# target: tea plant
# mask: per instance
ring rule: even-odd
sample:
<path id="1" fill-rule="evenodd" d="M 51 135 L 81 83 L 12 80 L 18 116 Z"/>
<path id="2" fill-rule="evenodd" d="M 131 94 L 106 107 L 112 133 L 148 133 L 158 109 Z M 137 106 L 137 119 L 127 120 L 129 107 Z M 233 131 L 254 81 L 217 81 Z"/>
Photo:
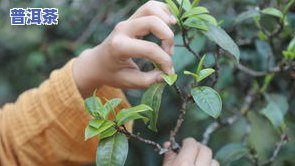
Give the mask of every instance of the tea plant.
<path id="1" fill-rule="evenodd" d="M 181 88 L 177 85 L 178 74 L 168 75 L 163 74 L 164 83 L 154 84 L 146 90 L 142 97 L 140 105 L 120 110 L 119 113 L 115 112 L 115 108 L 120 104 L 121 100 L 116 98 L 111 100 L 101 99 L 94 95 L 85 100 L 86 109 L 93 118 L 89 123 L 85 131 L 85 140 L 97 136 L 100 140 L 97 150 L 97 166 L 114 165 L 124 165 L 128 152 L 128 138 L 134 139 L 153 146 L 160 155 L 170 150 L 177 151 L 181 145 L 176 141 L 176 137 L 182 125 L 189 104 L 195 103 L 199 109 L 216 120 L 207 127 L 203 134 L 203 138 L 202 143 L 207 144 L 215 131 L 226 126 L 232 125 L 240 119 L 246 119 L 248 128 L 252 126 L 247 119 L 256 99 L 261 98 L 265 102 L 264 106 L 254 109 L 259 109 L 258 113 L 269 120 L 280 137 L 270 157 L 263 162 L 259 157 L 255 148 L 246 141 L 249 136 L 249 130 L 244 131 L 244 140 L 238 143 L 230 143 L 221 148 L 216 154 L 216 158 L 220 161 L 221 165 L 228 165 L 233 161 L 237 160 L 244 157 L 254 165 L 271 165 L 276 158 L 281 148 L 287 141 L 286 125 L 284 121 L 284 116 L 288 109 L 288 103 L 285 97 L 279 94 L 273 93 L 268 93 L 268 88 L 275 76 L 283 72 L 289 72 L 294 70 L 295 46 L 295 38 L 290 41 L 286 50 L 277 50 L 275 46 L 275 40 L 282 32 L 284 28 L 288 26 L 287 12 L 295 0 L 292 0 L 285 4 L 280 3 L 281 10 L 269 7 L 262 9 L 253 9 L 240 14 L 236 19 L 235 23 L 240 24 L 247 20 L 252 19 L 257 29 L 257 38 L 265 42 L 270 47 L 269 54 L 277 54 L 282 56 L 273 59 L 269 59 L 266 70 L 262 71 L 257 71 L 240 64 L 240 51 L 238 46 L 233 40 L 221 27 L 223 21 L 218 21 L 211 15 L 207 8 L 199 5 L 199 0 L 189 1 L 191 0 L 165 0 L 171 11 L 177 19 L 176 31 L 180 33 L 182 38 L 182 44 L 178 47 L 184 47 L 196 58 L 196 70 L 192 71 L 183 70 L 183 74 L 191 78 L 187 80 L 185 89 Z M 170 138 L 171 146 L 167 149 L 162 147 L 159 143 L 129 132 L 125 127 L 124 124 L 130 121 L 137 120 L 142 120 L 150 130 L 157 132 L 157 121 L 164 88 L 170 88 L 175 90 L 178 94 L 182 102 L 180 106 L 179 115 L 174 128 L 170 132 Z M 249 84 L 249 88 L 239 109 L 231 115 L 224 118 L 220 118 L 222 111 L 222 101 L 220 95 L 215 89 L 216 82 L 219 77 L 220 63 L 226 59 L 230 61 L 229 65 L 233 64 L 238 70 L 252 78 Z M 207 67 L 203 64 L 206 59 L 206 53 L 212 52 L 212 46 L 207 48 L 200 53 L 195 50 L 191 47 L 191 43 L 194 38 L 201 35 L 205 36 L 211 41 L 215 43 L 214 52 L 215 64 L 211 67 Z M 276 23 L 272 30 L 267 28 L 260 23 L 263 16 L 271 17 L 275 19 Z M 263 81 L 259 81 L 259 77 L 263 77 Z M 153 65 L 157 70 L 157 64 Z"/>

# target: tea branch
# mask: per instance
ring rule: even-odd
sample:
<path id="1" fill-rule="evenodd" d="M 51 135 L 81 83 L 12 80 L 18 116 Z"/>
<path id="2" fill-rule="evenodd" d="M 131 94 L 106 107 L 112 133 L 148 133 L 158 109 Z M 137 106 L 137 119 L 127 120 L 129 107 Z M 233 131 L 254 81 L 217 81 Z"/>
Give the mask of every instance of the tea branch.
<path id="1" fill-rule="evenodd" d="M 208 144 L 209 141 L 212 133 L 217 130 L 217 129 L 221 127 L 220 123 L 218 121 L 211 123 L 205 130 L 205 132 L 203 134 L 202 144 Z"/>
<path id="2" fill-rule="evenodd" d="M 280 151 L 284 144 L 285 145 L 287 143 L 288 139 L 288 135 L 286 133 L 282 133 L 280 136 L 280 140 L 277 142 L 275 147 L 272 153 L 272 156 L 266 161 L 261 165 L 263 166 L 271 166 L 277 157 Z"/>
<path id="3" fill-rule="evenodd" d="M 192 54 L 194 55 L 196 59 L 199 59 L 200 57 L 198 53 L 193 50 L 190 46 L 190 45 L 187 41 L 187 31 L 183 25 L 181 21 L 180 23 L 181 33 L 183 42 L 183 46 Z"/>
<path id="4" fill-rule="evenodd" d="M 216 121 L 212 123 L 206 128 L 204 133 L 203 134 L 202 144 L 208 144 L 208 143 L 210 139 L 212 134 L 219 129 L 230 125 L 234 123 L 239 119 L 240 119 L 241 116 L 238 114 L 236 114 L 223 120 Z"/>
<path id="5" fill-rule="evenodd" d="M 269 69 L 265 71 L 257 71 L 250 68 L 240 63 L 236 63 L 235 65 L 237 68 L 239 70 L 253 77 L 262 77 L 267 75 L 267 74 L 283 72 L 284 71 L 294 70 L 295 68 L 295 63 L 294 61 L 290 62 L 291 61 L 287 61 L 284 59 L 282 59 L 276 66 Z M 223 52 L 223 56 L 224 55 L 228 57 L 231 57 L 231 55 L 227 52 Z"/>
<path id="6" fill-rule="evenodd" d="M 218 60 L 219 57 L 220 59 L 221 53 L 221 48 L 218 46 L 217 45 L 216 52 L 214 55 L 215 59 L 215 76 L 212 82 L 213 87 L 217 82 L 219 77 L 220 64 Z"/>
<path id="7" fill-rule="evenodd" d="M 255 149 L 251 148 L 248 150 L 250 150 L 247 156 L 245 157 L 255 166 L 260 166 L 259 162 L 259 158 L 257 153 Z"/>
<path id="8" fill-rule="evenodd" d="M 184 120 L 185 112 L 186 114 L 186 109 L 188 101 L 188 96 L 183 94 L 183 93 L 180 88 L 175 85 L 173 85 L 174 88 L 180 97 L 182 102 L 179 115 L 175 126 L 173 130 L 172 129 L 170 133 L 170 137 L 169 139 L 171 143 L 171 149 L 173 150 L 177 150 L 181 147 L 180 146 L 176 141 L 175 138 L 181 127 Z"/>
<path id="9" fill-rule="evenodd" d="M 125 135 L 130 138 L 137 140 L 149 145 L 154 146 L 157 151 L 158 151 L 160 155 L 161 154 L 165 153 L 168 150 L 164 148 L 159 144 L 154 141 L 144 138 L 143 138 L 138 135 L 132 133 L 127 130 L 125 126 L 119 127 L 120 126 L 115 126 L 115 129 L 119 132 Z"/>
<path id="10" fill-rule="evenodd" d="M 272 153 L 271 157 L 264 162 L 259 162 L 258 154 L 257 153 L 255 149 L 250 149 L 250 151 L 247 157 L 247 158 L 253 165 L 258 166 L 271 166 L 275 160 L 277 158 L 280 151 L 283 146 L 284 145 L 285 145 L 288 140 L 288 135 L 286 133 L 282 133 L 280 136 L 280 140 L 277 142 L 275 147 Z"/>
<path id="11" fill-rule="evenodd" d="M 256 71 L 241 64 L 238 64 L 236 65 L 239 70 L 251 76 L 256 77 L 261 77 L 271 73 L 278 73 L 283 71 L 287 71 L 295 67 L 294 62 L 288 65 L 280 64 L 279 65 L 272 68 L 267 71 Z"/>
<path id="12" fill-rule="evenodd" d="M 274 37 L 280 34 L 282 31 L 284 27 L 284 22 L 282 21 L 280 21 L 278 25 L 277 23 L 276 26 L 274 30 L 270 32 L 268 31 L 264 28 L 260 26 L 259 30 L 260 30 L 269 38 L 270 42 L 273 38 Z"/>

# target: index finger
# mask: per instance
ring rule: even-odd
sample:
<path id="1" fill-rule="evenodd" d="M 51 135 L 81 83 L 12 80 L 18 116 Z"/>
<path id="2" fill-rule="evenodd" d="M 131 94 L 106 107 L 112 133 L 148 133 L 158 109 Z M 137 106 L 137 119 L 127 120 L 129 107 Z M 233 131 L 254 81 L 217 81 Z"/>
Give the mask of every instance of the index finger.
<path id="1" fill-rule="evenodd" d="M 144 58 L 149 60 L 155 63 L 160 65 L 161 69 L 167 74 L 174 74 L 173 63 L 171 57 L 160 47 L 156 44 L 155 43 L 142 40 L 129 38 L 125 38 L 125 39 L 118 41 L 118 45 L 120 44 L 121 46 L 119 51 L 123 54 L 122 58 L 126 59 L 131 58 Z"/>
<path id="2" fill-rule="evenodd" d="M 127 34 L 132 37 L 140 37 L 145 36 L 151 33 L 153 34 L 162 41 L 162 44 L 164 51 L 171 55 L 173 50 L 174 40 L 174 34 L 173 32 L 168 25 L 163 22 L 162 20 L 155 16 L 145 16 L 147 17 L 143 17 L 131 20 L 128 20 L 124 26 L 122 26 L 123 31 Z"/>
<path id="3" fill-rule="evenodd" d="M 174 24 L 177 22 L 176 18 L 172 15 L 169 8 L 165 3 L 152 0 L 150 0 L 138 9 L 129 19 L 133 19 L 146 16 L 156 16 L 163 20 L 166 24 Z"/>

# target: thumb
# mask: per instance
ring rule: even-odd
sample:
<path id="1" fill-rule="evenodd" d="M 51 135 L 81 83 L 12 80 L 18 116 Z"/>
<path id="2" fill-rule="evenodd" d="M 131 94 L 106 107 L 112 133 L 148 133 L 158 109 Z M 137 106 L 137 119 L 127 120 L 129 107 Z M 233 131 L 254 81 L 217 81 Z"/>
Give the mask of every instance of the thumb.
<path id="1" fill-rule="evenodd" d="M 177 155 L 176 153 L 171 150 L 170 150 L 166 152 L 164 156 L 163 165 L 164 166 L 169 166 L 173 165 L 173 163 Z M 167 149 L 170 147 L 171 143 L 172 142 L 165 142 L 164 144 L 164 148 L 168 148 Z"/>

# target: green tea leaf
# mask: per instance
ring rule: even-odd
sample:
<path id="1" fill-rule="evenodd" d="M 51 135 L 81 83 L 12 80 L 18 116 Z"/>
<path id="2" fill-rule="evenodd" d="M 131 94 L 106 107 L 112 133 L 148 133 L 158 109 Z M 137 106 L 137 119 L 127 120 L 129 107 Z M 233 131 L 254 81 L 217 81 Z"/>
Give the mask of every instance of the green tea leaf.
<path id="1" fill-rule="evenodd" d="M 198 74 L 198 76 L 200 72 L 203 67 L 204 62 L 206 57 L 206 55 L 204 55 L 200 60 L 198 64 L 197 71 L 196 69 L 196 74 Z"/>
<path id="2" fill-rule="evenodd" d="M 199 82 L 211 75 L 211 74 L 215 72 L 215 70 L 211 68 L 206 68 L 208 69 L 204 69 L 199 72 L 199 76 L 197 80 Z"/>
<path id="3" fill-rule="evenodd" d="M 106 120 L 100 119 L 93 119 L 89 121 L 89 126 L 99 129 L 101 126 L 105 121 Z"/>
<path id="4" fill-rule="evenodd" d="M 98 116 L 98 115 L 102 116 L 101 110 L 103 109 L 103 105 L 101 101 L 98 97 L 94 96 L 87 98 L 84 103 L 87 111 L 93 116 Z"/>
<path id="5" fill-rule="evenodd" d="M 128 122 L 134 120 L 141 119 L 145 122 L 143 123 L 147 123 L 149 120 L 148 118 L 143 116 L 138 113 L 134 113 L 132 114 L 131 114 L 118 120 L 118 125 L 122 125 Z"/>
<path id="6" fill-rule="evenodd" d="M 207 31 L 208 29 L 207 25 L 204 21 L 199 18 L 191 17 L 193 18 L 190 18 L 186 19 L 184 23 L 183 24 L 188 27 L 196 28 L 202 31 Z"/>
<path id="7" fill-rule="evenodd" d="M 98 146 L 97 148 L 96 159 L 96 166 L 123 166 L 125 163 L 127 157 L 128 151 L 128 141 L 125 135 L 121 134 L 122 133 L 117 133 L 111 137 L 108 138 L 101 141 Z"/>
<path id="8" fill-rule="evenodd" d="M 287 99 L 283 96 L 276 94 L 265 94 L 265 97 L 267 101 L 267 105 L 261 110 L 261 114 L 265 116 L 271 123 L 274 127 L 280 131 L 283 131 L 285 127 L 284 114 L 286 114 L 286 113 L 288 109 L 288 104 Z"/>
<path id="9" fill-rule="evenodd" d="M 89 122 L 89 123 L 85 131 L 85 140 L 86 140 L 94 136 L 99 135 L 113 127 L 115 124 L 114 122 L 106 120 L 100 119 L 94 119 L 90 121 Z"/>
<path id="10" fill-rule="evenodd" d="M 261 29 L 260 20 L 261 20 L 261 16 L 254 16 L 253 19 L 255 25 L 260 29 Z"/>
<path id="11" fill-rule="evenodd" d="M 268 102 L 272 102 L 276 104 L 276 105 L 280 110 L 283 114 L 284 115 L 286 114 L 289 108 L 289 106 L 288 101 L 286 96 L 280 94 L 272 93 L 271 94 L 267 94 L 265 95 L 266 99 Z"/>
<path id="12" fill-rule="evenodd" d="M 291 60 L 295 59 L 295 36 L 290 42 L 288 46 L 286 51 L 283 51 L 283 54 L 284 58 Z"/>
<path id="13" fill-rule="evenodd" d="M 152 108 L 147 105 L 143 104 L 137 106 L 125 109 L 123 109 L 117 114 L 116 119 L 118 121 L 118 125 L 121 125 L 131 120 L 139 119 L 139 118 L 143 117 L 142 119 L 146 122 L 145 117 L 144 117 L 137 113 L 141 113 L 149 111 L 151 113 L 146 113 L 148 114 L 152 114 L 153 110 Z"/>
<path id="14" fill-rule="evenodd" d="M 261 110 L 261 114 L 265 116 L 272 124 L 275 128 L 280 130 L 281 132 L 285 127 L 285 125 L 283 116 L 282 112 L 280 112 L 273 103 L 268 103 L 266 107 Z"/>
<path id="15" fill-rule="evenodd" d="M 290 6 L 291 8 L 293 4 L 294 6 L 295 0 L 289 0 L 287 4 L 286 4 L 284 8 L 283 13 L 287 13 L 290 8 Z"/>
<path id="16" fill-rule="evenodd" d="M 273 79 L 274 78 L 274 74 L 267 74 L 264 79 L 262 87 L 260 88 L 260 92 L 263 93 L 264 93 Z"/>
<path id="17" fill-rule="evenodd" d="M 199 15 L 196 15 L 193 17 L 198 18 L 206 22 L 208 22 L 216 26 L 218 25 L 218 24 L 215 18 L 212 16 L 208 14 L 203 14 Z"/>
<path id="18" fill-rule="evenodd" d="M 196 78 L 194 79 L 198 79 L 199 76 L 196 74 L 189 71 L 184 71 L 185 76 L 186 75 L 190 75 L 194 77 Z"/>
<path id="19" fill-rule="evenodd" d="M 87 126 L 84 133 L 84 139 L 87 140 L 95 136 L 99 135 L 98 129 L 91 126 Z"/>
<path id="20" fill-rule="evenodd" d="M 176 18 L 178 17 L 179 13 L 179 11 L 176 5 L 173 1 L 174 0 L 165 0 L 165 1 L 168 5 L 173 15 L 177 17 Z"/>
<path id="21" fill-rule="evenodd" d="M 110 112 L 115 110 L 116 107 L 121 103 L 122 99 L 116 98 L 109 100 L 105 103 L 104 108 L 103 116 L 105 120 L 106 119 L 107 119 Z"/>
<path id="22" fill-rule="evenodd" d="M 116 133 L 117 133 L 117 130 L 114 128 L 108 128 L 108 129 L 101 133 L 99 136 L 100 141 L 104 139 L 112 136 Z"/>
<path id="23" fill-rule="evenodd" d="M 273 8 L 266 8 L 262 10 L 262 13 L 265 14 L 280 18 L 281 19 L 283 19 L 284 15 L 283 14 L 280 10 Z"/>
<path id="24" fill-rule="evenodd" d="M 200 87 L 196 87 L 191 90 L 191 94 L 195 102 L 202 111 L 215 118 L 216 118 L 220 115 L 222 107 L 222 102 L 220 97 L 218 93 L 213 89 L 209 87 L 203 86 L 198 86 Z"/>
<path id="25" fill-rule="evenodd" d="M 196 15 L 205 14 L 209 13 L 208 9 L 204 7 L 199 7 L 201 6 L 193 8 L 192 9 L 188 11 L 183 14 L 182 19 L 190 17 Z"/>
<path id="26" fill-rule="evenodd" d="M 243 145 L 242 144 L 238 144 L 232 143 L 234 144 L 229 144 L 224 146 L 219 150 L 217 152 L 215 157 L 220 163 L 220 165 L 225 166 L 229 166 L 233 161 L 238 160 L 247 154 L 248 152 L 247 148 Z"/>
<path id="27" fill-rule="evenodd" d="M 201 0 L 194 0 L 192 4 L 192 8 L 193 7 L 199 6 L 198 5 L 200 1 Z"/>
<path id="28" fill-rule="evenodd" d="M 290 42 L 288 46 L 287 51 L 289 51 L 295 53 L 295 36 Z"/>
<path id="29" fill-rule="evenodd" d="M 243 22 L 248 19 L 255 17 L 260 16 L 260 12 L 257 10 L 254 9 L 250 10 L 240 13 L 235 20 L 235 24 L 237 24 Z"/>
<path id="30" fill-rule="evenodd" d="M 99 134 L 109 129 L 110 128 L 111 128 L 116 124 L 114 122 L 105 120 L 103 124 L 101 125 L 97 131 L 98 133 L 99 131 Z"/>
<path id="31" fill-rule="evenodd" d="M 162 76 L 166 83 L 171 86 L 176 82 L 178 76 L 176 75 L 178 74 L 173 74 L 169 75 L 163 74 Z"/>
<path id="32" fill-rule="evenodd" d="M 168 85 L 172 86 L 175 82 L 176 81 L 178 76 L 176 75 L 178 74 L 174 74 L 166 75 L 168 74 L 163 74 L 161 75 L 164 80 Z M 154 63 L 152 64 L 156 67 L 154 68 L 160 70 L 159 65 L 158 65 Z"/>
<path id="33" fill-rule="evenodd" d="M 147 115 L 150 121 L 148 128 L 154 131 L 157 131 L 157 127 L 156 126 L 158 117 L 158 113 L 159 111 L 162 98 L 162 94 L 164 89 L 166 85 L 166 83 L 159 83 L 153 85 L 143 94 L 142 98 L 141 103 L 145 104 L 151 107 L 153 110 L 152 112 L 148 112 L 148 114 Z"/>
<path id="34" fill-rule="evenodd" d="M 117 114 L 116 119 L 118 120 L 123 118 L 124 117 L 128 116 L 129 114 L 138 113 L 144 112 L 147 111 L 153 111 L 153 109 L 149 106 L 145 104 L 140 104 L 140 105 L 124 109 L 123 109 Z"/>
<path id="35" fill-rule="evenodd" d="M 283 54 L 284 58 L 292 60 L 293 59 L 295 59 L 295 52 L 287 51 L 283 51 Z"/>
<path id="36" fill-rule="evenodd" d="M 232 54 L 236 60 L 237 61 L 239 61 L 240 56 L 240 52 L 238 47 L 236 44 L 228 34 L 222 29 L 218 27 L 211 24 L 208 24 L 208 30 L 206 31 L 202 31 L 207 37 L 218 45 L 225 50 Z"/>
<path id="37" fill-rule="evenodd" d="M 183 2 L 183 8 L 186 12 L 187 11 L 191 9 L 191 5 L 190 0 L 177 0 L 177 1 L 180 7 Z"/>
<path id="38" fill-rule="evenodd" d="M 258 31 L 257 35 L 259 39 L 263 41 L 267 41 L 268 37 L 264 32 L 260 31 Z"/>

